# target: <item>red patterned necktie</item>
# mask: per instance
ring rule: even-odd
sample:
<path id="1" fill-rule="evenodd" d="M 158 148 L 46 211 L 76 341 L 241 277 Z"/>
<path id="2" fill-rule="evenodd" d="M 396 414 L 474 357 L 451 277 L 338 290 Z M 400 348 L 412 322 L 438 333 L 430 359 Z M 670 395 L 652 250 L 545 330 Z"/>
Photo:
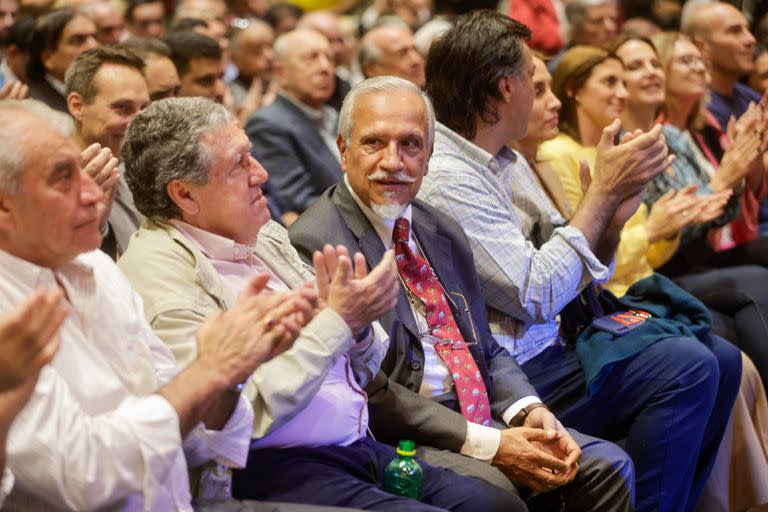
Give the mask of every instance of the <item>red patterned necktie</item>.
<path id="1" fill-rule="evenodd" d="M 487 391 L 479 369 L 458 328 L 444 292 L 435 274 L 426 260 L 413 252 L 408 245 L 410 226 L 406 218 L 397 218 L 393 233 L 393 239 L 398 270 L 403 281 L 413 295 L 422 301 L 425 307 L 427 325 L 431 335 L 447 342 L 435 344 L 435 351 L 451 372 L 462 413 L 468 420 L 478 424 L 490 426 L 491 422 L 490 409 Z"/>

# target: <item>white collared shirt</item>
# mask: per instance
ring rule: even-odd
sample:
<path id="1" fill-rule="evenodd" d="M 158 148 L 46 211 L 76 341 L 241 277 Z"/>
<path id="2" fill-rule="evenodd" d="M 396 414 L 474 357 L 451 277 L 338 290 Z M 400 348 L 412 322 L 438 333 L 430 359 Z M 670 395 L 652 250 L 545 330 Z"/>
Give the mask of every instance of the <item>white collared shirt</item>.
<path id="1" fill-rule="evenodd" d="M 15 478 L 14 488 L 5 504 L 8 510 L 109 509 L 159 511 L 192 510 L 187 465 L 196 466 L 212 459 L 227 466 L 242 467 L 246 462 L 253 418 L 251 406 L 243 397 L 222 431 L 207 431 L 200 423 L 182 443 L 177 412 L 157 391 L 178 373 L 174 358 L 146 323 L 140 298 L 108 256 L 98 251 L 82 254 L 55 272 L 0 251 L 0 312 L 6 312 L 36 289 L 51 289 L 59 283 L 66 291 L 71 309 L 60 330 L 61 345 L 52 362 L 43 368 L 32 396 L 11 427 L 7 445 L 7 463 Z"/>
<path id="2" fill-rule="evenodd" d="M 46 72 L 45 76 L 45 80 L 59 93 L 66 98 L 66 88 L 64 82 L 56 78 L 52 75 Z"/>
<path id="3" fill-rule="evenodd" d="M 422 341 L 425 358 L 423 373 L 419 394 L 430 398 L 452 392 L 453 380 L 447 367 L 437 354 L 433 344 Z M 460 453 L 489 463 L 497 453 L 501 440 L 501 435 L 498 429 L 480 425 L 467 420 L 467 435 Z M 345 172 L 344 178 L 345 185 L 356 202 L 377 233 L 385 248 L 392 247 L 392 235 L 396 219 L 381 217 L 361 201 L 352 188 Z M 523 407 L 541 401 L 537 396 L 528 396 L 520 399 L 511 405 L 501 417 L 507 425 Z M 425 333 L 429 331 L 423 305 L 411 303 L 411 307 L 420 332 Z M 415 254 L 425 257 L 414 237 L 414 230 L 410 229 L 408 245 Z M 412 226 L 412 208 L 409 203 L 398 217 L 406 218 Z"/>

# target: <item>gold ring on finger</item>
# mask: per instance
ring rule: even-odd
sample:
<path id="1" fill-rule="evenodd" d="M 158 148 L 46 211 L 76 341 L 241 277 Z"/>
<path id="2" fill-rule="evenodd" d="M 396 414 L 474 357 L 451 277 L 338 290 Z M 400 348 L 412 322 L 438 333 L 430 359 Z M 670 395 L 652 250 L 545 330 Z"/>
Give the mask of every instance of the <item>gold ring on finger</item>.
<path id="1" fill-rule="evenodd" d="M 265 331 L 268 331 L 277 325 L 277 321 L 271 318 L 266 318 L 262 320 L 262 321 Z"/>

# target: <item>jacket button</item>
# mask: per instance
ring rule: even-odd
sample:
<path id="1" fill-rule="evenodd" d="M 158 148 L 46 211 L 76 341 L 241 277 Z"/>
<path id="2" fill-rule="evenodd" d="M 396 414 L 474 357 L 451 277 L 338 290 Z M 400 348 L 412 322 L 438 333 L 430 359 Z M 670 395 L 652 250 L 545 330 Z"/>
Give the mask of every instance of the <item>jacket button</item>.
<path id="1" fill-rule="evenodd" d="M 415 371 L 419 371 L 421 369 L 422 365 L 421 365 L 420 361 L 416 360 L 411 360 L 410 363 L 411 368 Z"/>

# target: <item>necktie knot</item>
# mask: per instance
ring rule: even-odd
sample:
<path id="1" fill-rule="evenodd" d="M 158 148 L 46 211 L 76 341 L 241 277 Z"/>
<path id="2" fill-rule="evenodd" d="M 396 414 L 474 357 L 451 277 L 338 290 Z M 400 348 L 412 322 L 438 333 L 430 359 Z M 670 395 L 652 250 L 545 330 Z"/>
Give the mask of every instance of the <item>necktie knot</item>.
<path id="1" fill-rule="evenodd" d="M 406 218 L 400 217 L 396 220 L 393 232 L 393 240 L 394 244 L 407 243 L 409 239 L 410 231 L 410 223 Z"/>

